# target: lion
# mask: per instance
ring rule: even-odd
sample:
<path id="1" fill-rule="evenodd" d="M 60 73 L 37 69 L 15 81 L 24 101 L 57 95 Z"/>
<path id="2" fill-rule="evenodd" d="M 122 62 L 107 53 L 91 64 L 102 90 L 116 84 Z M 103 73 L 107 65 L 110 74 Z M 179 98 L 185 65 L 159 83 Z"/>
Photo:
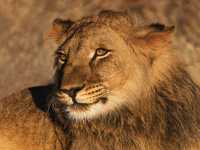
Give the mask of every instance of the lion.
<path id="1" fill-rule="evenodd" d="M 97 15 L 86 17 L 74 22 L 70 20 L 55 19 L 49 37 L 54 39 L 58 46 L 55 52 L 55 72 L 54 81 L 52 84 L 26 89 L 1 100 L 0 105 L 0 149 L 9 150 L 25 150 L 27 149 L 38 150 L 108 150 L 200 150 L 200 88 L 191 78 L 185 70 L 182 62 L 175 52 L 171 44 L 174 30 L 174 26 L 167 26 L 157 23 L 146 25 L 136 25 L 133 20 L 126 12 L 102 11 Z"/>

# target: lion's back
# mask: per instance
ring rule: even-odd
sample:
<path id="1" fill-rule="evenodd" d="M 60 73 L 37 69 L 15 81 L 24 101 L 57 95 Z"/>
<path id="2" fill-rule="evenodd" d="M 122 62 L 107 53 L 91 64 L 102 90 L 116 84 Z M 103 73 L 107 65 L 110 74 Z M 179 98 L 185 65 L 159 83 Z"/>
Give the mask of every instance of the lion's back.
<path id="1" fill-rule="evenodd" d="M 30 121 L 32 122 L 35 120 L 37 123 L 41 118 L 45 117 L 45 113 L 43 112 L 42 107 L 42 105 L 40 109 L 38 102 L 43 102 L 40 100 L 36 100 L 34 94 L 31 87 L 31 89 L 25 89 L 15 93 L 9 96 L 4 98 L 5 99 L 0 100 L 0 127 L 3 125 L 9 128 L 10 129 L 13 127 L 22 125 L 28 123 L 30 126 Z"/>
<path id="2" fill-rule="evenodd" d="M 53 124 L 45 111 L 45 100 L 44 100 L 46 92 L 48 93 L 48 89 L 45 87 L 37 87 L 23 90 L 17 93 L 11 95 L 1 100 L 0 101 L 0 149 L 8 150 L 16 150 L 21 149 L 19 150 L 28 149 L 51 149 L 52 144 L 55 144 L 56 139 L 54 129 L 55 131 Z"/>

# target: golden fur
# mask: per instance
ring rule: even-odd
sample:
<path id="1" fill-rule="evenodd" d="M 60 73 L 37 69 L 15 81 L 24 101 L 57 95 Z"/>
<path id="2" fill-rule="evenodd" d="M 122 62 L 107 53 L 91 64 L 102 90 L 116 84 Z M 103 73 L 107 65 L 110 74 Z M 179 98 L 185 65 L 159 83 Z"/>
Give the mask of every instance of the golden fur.
<path id="1" fill-rule="evenodd" d="M 200 115 L 200 89 L 192 80 L 171 48 L 171 39 L 173 28 L 158 24 L 138 27 L 126 13 L 108 11 L 104 11 L 95 16 L 87 17 L 75 22 L 58 19 L 54 21 L 52 30 L 49 35 L 55 39 L 59 46 L 56 52 L 55 64 L 56 70 L 54 85 L 32 88 L 10 97 L 2 100 L 0 104 L 0 149 L 42 149 L 97 150 L 125 150 L 129 149 L 134 150 L 196 150 L 200 149 L 199 139 Z"/>

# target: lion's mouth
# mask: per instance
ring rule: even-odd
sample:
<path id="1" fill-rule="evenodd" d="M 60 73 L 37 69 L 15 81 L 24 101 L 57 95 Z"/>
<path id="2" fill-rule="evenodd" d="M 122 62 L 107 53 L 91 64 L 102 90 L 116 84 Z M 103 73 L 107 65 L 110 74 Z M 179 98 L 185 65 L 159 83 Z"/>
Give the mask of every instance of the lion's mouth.
<path id="1" fill-rule="evenodd" d="M 75 100 L 73 100 L 73 104 L 66 106 L 76 110 L 85 110 L 92 105 L 93 105 L 99 102 L 100 100 L 101 102 L 101 99 L 97 99 L 97 100 L 91 103 L 80 103 Z"/>
<path id="2" fill-rule="evenodd" d="M 101 102 L 101 103 L 105 104 L 107 100 L 107 98 L 105 97 L 101 97 L 99 98 L 95 101 L 91 103 L 80 103 L 75 100 L 73 100 L 73 104 L 67 105 L 66 106 L 66 111 L 81 111 L 82 112 L 88 110 L 89 107 L 96 104 Z"/>
<path id="3" fill-rule="evenodd" d="M 86 111 L 88 108 L 89 107 L 95 103 L 89 104 L 87 104 L 83 103 L 85 104 L 75 102 L 75 103 L 71 105 L 67 105 L 66 108 L 67 106 L 67 110 L 80 111 Z M 96 101 L 96 103 L 97 103 L 97 102 Z"/>

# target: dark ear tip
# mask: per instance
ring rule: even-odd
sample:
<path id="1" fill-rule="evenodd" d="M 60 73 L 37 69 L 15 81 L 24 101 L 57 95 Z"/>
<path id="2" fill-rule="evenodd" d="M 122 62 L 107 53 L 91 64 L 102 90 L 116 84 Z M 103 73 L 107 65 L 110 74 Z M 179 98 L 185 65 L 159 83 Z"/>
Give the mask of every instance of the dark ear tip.
<path id="1" fill-rule="evenodd" d="M 149 26 L 152 28 L 154 28 L 154 30 L 160 32 L 158 31 L 163 31 L 165 29 L 165 25 L 158 23 L 154 23 Z"/>
<path id="2" fill-rule="evenodd" d="M 158 23 L 154 23 L 149 26 L 154 29 L 154 31 L 158 32 L 167 31 L 173 31 L 175 28 L 175 26 L 166 26 L 163 24 Z"/>
<path id="3" fill-rule="evenodd" d="M 58 18 L 56 18 L 55 20 L 54 18 L 53 25 L 54 26 L 61 26 L 65 28 L 67 27 L 67 28 L 71 26 L 74 22 L 70 20 L 66 20 Z"/>

